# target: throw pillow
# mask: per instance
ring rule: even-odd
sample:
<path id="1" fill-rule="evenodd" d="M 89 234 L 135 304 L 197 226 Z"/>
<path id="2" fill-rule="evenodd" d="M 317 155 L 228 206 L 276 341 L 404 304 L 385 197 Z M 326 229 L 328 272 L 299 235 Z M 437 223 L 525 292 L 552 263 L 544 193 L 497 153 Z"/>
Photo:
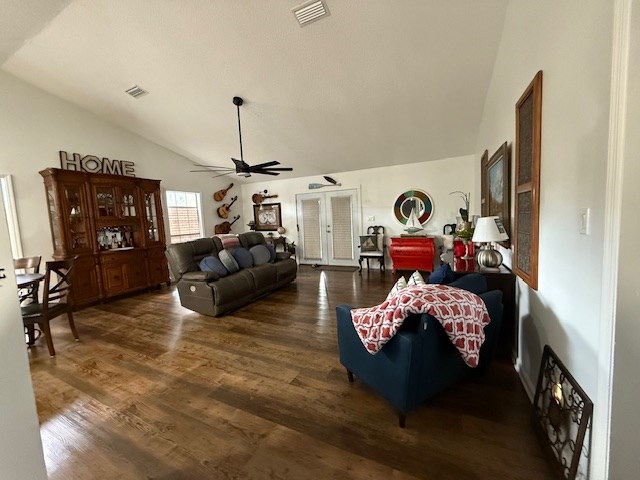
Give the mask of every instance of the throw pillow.
<path id="1" fill-rule="evenodd" d="M 270 263 L 272 263 L 276 261 L 276 254 L 275 247 L 271 244 L 267 243 L 265 245 L 269 251 L 270 255 Z"/>
<path id="2" fill-rule="evenodd" d="M 219 234 L 215 236 L 220 239 L 220 240 L 224 249 L 231 248 L 240 247 L 241 245 L 240 240 L 238 236 L 234 234 Z"/>
<path id="3" fill-rule="evenodd" d="M 238 265 L 240 269 L 252 268 L 254 264 L 253 257 L 249 251 L 245 247 L 240 247 L 232 250 L 231 252 Z"/>
<path id="4" fill-rule="evenodd" d="M 427 284 L 426 283 L 423 278 L 419 271 L 416 270 L 410 277 L 408 281 L 407 282 L 407 286 L 411 287 L 412 286 L 423 285 Z"/>
<path id="5" fill-rule="evenodd" d="M 448 284 L 455 280 L 455 276 L 451 269 L 450 265 L 447 263 L 445 263 L 439 267 L 431 273 L 428 279 L 428 284 Z"/>
<path id="6" fill-rule="evenodd" d="M 377 236 L 375 235 L 365 235 L 360 237 L 360 244 L 361 252 L 371 252 L 378 251 Z"/>
<path id="7" fill-rule="evenodd" d="M 408 286 L 404 276 L 401 276 L 397 281 L 389 292 L 387 296 L 387 300 L 393 295 L 399 291 L 404 289 Z"/>
<path id="8" fill-rule="evenodd" d="M 214 272 L 222 278 L 230 273 L 228 271 L 220 260 L 220 259 L 214 256 L 207 256 L 202 259 L 199 263 L 200 269 L 205 272 Z"/>
<path id="9" fill-rule="evenodd" d="M 219 252 L 218 255 L 220 260 L 227 270 L 231 273 L 237 273 L 240 269 L 238 264 L 234 258 L 230 251 L 225 249 Z"/>
<path id="10" fill-rule="evenodd" d="M 256 266 L 265 264 L 270 262 L 271 258 L 271 255 L 268 248 L 264 244 L 260 244 L 254 246 L 249 249 L 250 252 L 253 257 L 254 263 Z"/>

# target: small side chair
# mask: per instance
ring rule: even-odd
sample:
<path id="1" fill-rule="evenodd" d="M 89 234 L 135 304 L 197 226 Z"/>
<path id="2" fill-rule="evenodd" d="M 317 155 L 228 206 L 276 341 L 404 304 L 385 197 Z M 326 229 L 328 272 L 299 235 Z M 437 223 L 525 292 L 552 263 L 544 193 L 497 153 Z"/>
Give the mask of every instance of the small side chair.
<path id="1" fill-rule="evenodd" d="M 71 275 L 74 265 L 74 260 L 46 261 L 45 283 L 42 303 L 32 303 L 21 307 L 24 326 L 28 328 L 37 323 L 45 337 L 50 356 L 55 356 L 55 351 L 52 340 L 49 321 L 66 313 L 71 330 L 77 342 L 79 338 L 72 314 L 73 307 Z"/>
<path id="2" fill-rule="evenodd" d="M 25 273 L 40 273 L 41 256 L 32 256 L 28 257 L 18 258 L 13 260 L 15 270 Z M 37 302 L 38 296 L 38 285 L 36 284 L 30 288 L 24 288 L 19 291 L 19 297 L 20 303 L 28 299 L 32 299 L 32 301 Z"/>
<path id="3" fill-rule="evenodd" d="M 372 259 L 379 261 L 380 270 L 385 271 L 385 253 L 386 245 L 384 241 L 385 230 L 385 226 L 369 226 L 367 229 L 367 234 L 360 237 L 360 241 L 359 272 L 362 273 L 362 261 L 366 259 L 367 265 L 367 269 L 369 269 L 369 260 Z"/>

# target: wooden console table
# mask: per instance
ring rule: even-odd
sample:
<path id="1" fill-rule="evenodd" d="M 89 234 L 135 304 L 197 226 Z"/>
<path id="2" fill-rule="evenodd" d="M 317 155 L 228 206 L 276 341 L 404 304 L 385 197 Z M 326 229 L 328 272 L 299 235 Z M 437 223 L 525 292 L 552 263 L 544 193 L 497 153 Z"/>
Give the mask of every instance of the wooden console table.
<path id="1" fill-rule="evenodd" d="M 433 271 L 433 264 L 435 249 L 433 238 L 424 236 L 404 236 L 400 237 L 391 237 L 390 256 L 393 263 L 393 274 L 398 270 L 420 270 L 429 272 Z"/>
<path id="2" fill-rule="evenodd" d="M 503 356 L 510 354 L 513 360 L 517 359 L 518 353 L 518 324 L 515 309 L 515 285 L 516 275 L 510 270 L 502 265 L 497 269 L 486 269 L 479 266 L 473 259 L 467 260 L 455 259 L 452 266 L 456 278 L 459 278 L 470 273 L 480 273 L 486 278 L 488 290 L 501 290 L 503 293 L 503 304 L 504 308 L 502 326 L 500 333 L 499 344 L 499 353 Z"/>

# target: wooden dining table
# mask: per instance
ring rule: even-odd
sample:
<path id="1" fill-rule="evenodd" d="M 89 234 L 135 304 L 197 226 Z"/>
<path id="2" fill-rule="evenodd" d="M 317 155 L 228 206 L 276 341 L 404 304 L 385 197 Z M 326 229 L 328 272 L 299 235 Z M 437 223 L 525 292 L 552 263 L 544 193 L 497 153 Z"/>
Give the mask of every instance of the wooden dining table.
<path id="1" fill-rule="evenodd" d="M 36 303 L 38 302 L 39 283 L 44 279 L 45 275 L 40 273 L 26 273 L 22 274 L 16 274 L 16 280 L 19 298 L 21 304 L 27 300 L 31 299 L 31 302 Z M 35 326 L 31 325 L 26 327 L 27 339 L 27 343 L 30 347 L 36 341 Z"/>

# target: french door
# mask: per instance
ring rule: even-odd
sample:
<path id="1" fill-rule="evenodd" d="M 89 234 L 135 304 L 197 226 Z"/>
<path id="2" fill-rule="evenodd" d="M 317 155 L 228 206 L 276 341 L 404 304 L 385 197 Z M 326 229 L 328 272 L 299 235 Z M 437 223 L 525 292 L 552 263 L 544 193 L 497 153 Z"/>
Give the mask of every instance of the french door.
<path id="1" fill-rule="evenodd" d="M 296 195 L 297 214 L 299 234 L 299 255 L 300 263 L 307 264 L 332 265 L 357 265 L 357 233 L 359 229 L 359 221 L 357 195 L 357 190 L 340 190 L 329 192 L 318 192 Z"/>

